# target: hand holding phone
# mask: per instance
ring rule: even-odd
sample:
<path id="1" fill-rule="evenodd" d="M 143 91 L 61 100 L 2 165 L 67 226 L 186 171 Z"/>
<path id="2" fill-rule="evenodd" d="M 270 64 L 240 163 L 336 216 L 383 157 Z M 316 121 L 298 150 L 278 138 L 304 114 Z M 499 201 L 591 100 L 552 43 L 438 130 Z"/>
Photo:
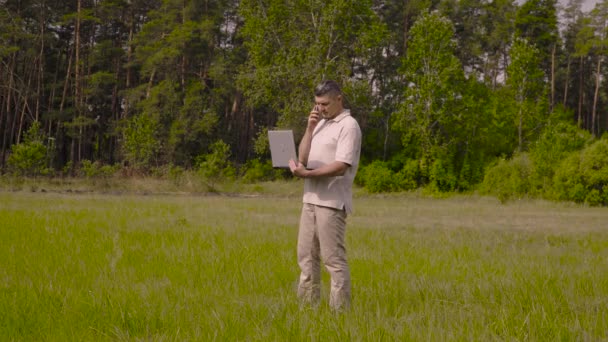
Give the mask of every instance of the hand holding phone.
<path id="1" fill-rule="evenodd" d="M 314 129 L 314 128 L 317 124 L 320 118 L 319 106 L 317 105 L 315 105 L 309 115 L 308 120 L 308 128 L 310 129 Z"/>

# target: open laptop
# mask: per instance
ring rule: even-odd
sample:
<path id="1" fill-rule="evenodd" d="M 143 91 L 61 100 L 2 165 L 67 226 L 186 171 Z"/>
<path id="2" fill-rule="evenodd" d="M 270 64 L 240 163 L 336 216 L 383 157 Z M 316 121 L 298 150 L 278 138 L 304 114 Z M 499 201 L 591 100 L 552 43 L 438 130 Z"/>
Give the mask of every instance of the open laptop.
<path id="1" fill-rule="evenodd" d="M 273 168 L 289 168 L 289 161 L 292 159 L 297 161 L 297 158 L 293 133 L 291 130 L 269 130 L 268 135 Z"/>

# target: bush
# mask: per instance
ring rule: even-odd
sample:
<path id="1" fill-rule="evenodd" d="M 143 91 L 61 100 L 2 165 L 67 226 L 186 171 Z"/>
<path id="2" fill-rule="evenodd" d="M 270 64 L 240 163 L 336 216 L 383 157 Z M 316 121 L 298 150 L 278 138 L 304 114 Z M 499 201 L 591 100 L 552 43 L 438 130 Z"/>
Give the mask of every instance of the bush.
<path id="1" fill-rule="evenodd" d="M 10 170 L 12 170 L 14 174 L 22 176 L 35 176 L 47 174 L 49 171 L 46 167 L 46 147 L 40 142 L 33 142 L 31 143 L 23 143 L 12 146 L 11 153 L 7 162 Z"/>
<path id="2" fill-rule="evenodd" d="M 276 179 L 278 171 L 273 168 L 270 160 L 263 162 L 258 159 L 251 159 L 244 165 L 243 169 L 243 173 L 242 180 L 246 183 L 254 183 L 260 181 L 270 181 Z"/>
<path id="3" fill-rule="evenodd" d="M 583 150 L 571 153 L 567 158 L 560 163 L 555 173 L 554 180 L 553 193 L 556 199 L 565 200 L 571 200 L 579 203 L 583 202 L 593 206 L 604 205 L 608 205 L 608 139 L 600 139 Z"/>
<path id="4" fill-rule="evenodd" d="M 530 188 L 530 179 L 532 171 L 532 164 L 527 153 L 523 153 L 515 156 L 510 160 L 500 159 L 497 164 L 488 169 L 485 176 L 480 191 L 484 193 L 495 195 L 502 202 L 513 198 L 517 198 L 527 194 Z"/>
<path id="5" fill-rule="evenodd" d="M 397 177 L 399 180 L 400 186 L 402 190 L 413 190 L 418 187 L 421 174 L 418 160 L 411 159 L 406 161 L 402 168 L 398 173 Z"/>
<path id="6" fill-rule="evenodd" d="M 435 191 L 444 192 L 454 191 L 458 184 L 458 180 L 454 173 L 450 164 L 442 159 L 436 159 L 431 166 L 429 175 L 430 181 L 430 186 L 431 190 Z"/>
<path id="7" fill-rule="evenodd" d="M 125 157 L 131 167 L 138 169 L 145 169 L 149 167 L 160 148 L 160 143 L 156 136 L 159 124 L 158 121 L 145 114 L 141 114 L 132 117 L 128 120 L 126 126 L 122 132 L 124 141 L 122 146 Z"/>
<path id="8" fill-rule="evenodd" d="M 370 192 L 374 193 L 395 191 L 397 190 L 397 186 L 395 182 L 395 173 L 390 169 L 382 161 L 375 161 L 361 169 L 358 173 L 358 182 L 366 188 Z"/>
<path id="9" fill-rule="evenodd" d="M 533 189 L 539 191 L 541 195 L 545 194 L 552 186 L 552 181 L 556 170 L 558 166 L 570 152 L 579 150 L 592 142 L 593 138 L 589 132 L 578 128 L 572 124 L 561 122 L 547 127 L 536 142 L 531 146 L 530 155 L 534 164 L 533 185 Z"/>
<path id="10" fill-rule="evenodd" d="M 9 169 L 16 175 L 21 176 L 33 176 L 46 175 L 52 171 L 47 167 L 47 147 L 43 144 L 44 136 L 40 130 L 40 123 L 36 120 L 26 133 L 23 141 L 25 142 L 11 146 L 11 153 L 9 156 L 7 161 Z"/>
<path id="11" fill-rule="evenodd" d="M 203 177 L 203 179 L 212 183 L 222 180 L 230 180 L 234 178 L 235 174 L 235 168 L 231 165 L 229 160 L 230 156 L 230 147 L 221 140 L 220 140 L 211 145 L 211 152 L 208 154 L 198 156 L 195 160 L 196 166 L 197 164 L 199 174 Z"/>
<path id="12" fill-rule="evenodd" d="M 120 169 L 120 165 L 116 164 L 117 165 L 105 165 L 98 161 L 92 162 L 88 160 L 81 160 L 81 171 L 85 177 L 90 178 L 102 178 L 106 179 L 110 178 Z"/>
<path id="13" fill-rule="evenodd" d="M 357 176 L 357 184 L 365 187 L 368 191 L 373 193 L 402 191 L 415 189 L 418 185 L 418 178 L 419 174 L 418 163 L 415 159 L 406 162 L 401 170 L 397 172 L 393 171 L 389 166 L 389 164 L 381 161 L 375 161 L 361 168 Z"/>

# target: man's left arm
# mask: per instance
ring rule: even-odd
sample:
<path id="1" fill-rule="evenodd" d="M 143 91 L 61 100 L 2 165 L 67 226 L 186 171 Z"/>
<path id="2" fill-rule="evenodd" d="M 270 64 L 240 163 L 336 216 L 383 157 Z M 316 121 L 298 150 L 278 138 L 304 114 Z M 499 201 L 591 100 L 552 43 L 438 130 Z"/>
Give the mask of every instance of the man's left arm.
<path id="1" fill-rule="evenodd" d="M 342 176 L 355 160 L 355 156 L 358 156 L 361 144 L 361 132 L 356 122 L 354 125 L 343 131 L 338 140 L 338 146 L 336 152 L 335 161 L 314 170 L 308 170 L 300 163 L 290 163 L 290 169 L 294 175 L 303 178 L 310 178 L 327 177 Z"/>
<path id="2" fill-rule="evenodd" d="M 295 161 L 291 160 L 290 163 L 290 168 L 293 174 L 298 177 L 303 178 L 310 178 L 329 177 L 342 176 L 351 165 L 341 161 L 335 161 L 329 164 L 323 166 L 319 168 L 311 170 L 306 169 L 303 164 L 299 163 L 296 165 Z"/>

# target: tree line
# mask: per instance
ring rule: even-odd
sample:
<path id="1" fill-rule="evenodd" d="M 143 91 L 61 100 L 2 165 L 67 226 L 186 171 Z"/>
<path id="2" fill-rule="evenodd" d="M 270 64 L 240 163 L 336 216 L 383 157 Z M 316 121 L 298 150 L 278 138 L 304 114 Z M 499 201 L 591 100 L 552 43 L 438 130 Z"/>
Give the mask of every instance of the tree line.
<path id="1" fill-rule="evenodd" d="M 605 57 L 608 53 L 608 0 L 599 1 L 593 10 L 584 13 L 581 0 L 571 0 L 562 8 L 553 0 L 529 0 L 520 4 L 513 0 L 279 0 L 78 0 L 74 1 L 0 0 L 0 167 L 2 172 L 45 173 L 70 172 L 84 163 L 111 165 L 144 172 L 167 165 L 197 169 L 218 155 L 235 166 L 268 167 L 267 130 L 275 127 L 292 129 L 302 135 L 306 116 L 312 105 L 312 89 L 320 80 L 335 79 L 343 85 L 348 104 L 364 131 L 361 183 L 370 187 L 385 182 L 379 174 L 393 179 L 378 190 L 403 189 L 428 185 L 440 191 L 466 190 L 484 181 L 490 167 L 527 153 L 533 154 L 540 138 L 566 123 L 577 134 L 599 139 L 608 128 Z"/>

